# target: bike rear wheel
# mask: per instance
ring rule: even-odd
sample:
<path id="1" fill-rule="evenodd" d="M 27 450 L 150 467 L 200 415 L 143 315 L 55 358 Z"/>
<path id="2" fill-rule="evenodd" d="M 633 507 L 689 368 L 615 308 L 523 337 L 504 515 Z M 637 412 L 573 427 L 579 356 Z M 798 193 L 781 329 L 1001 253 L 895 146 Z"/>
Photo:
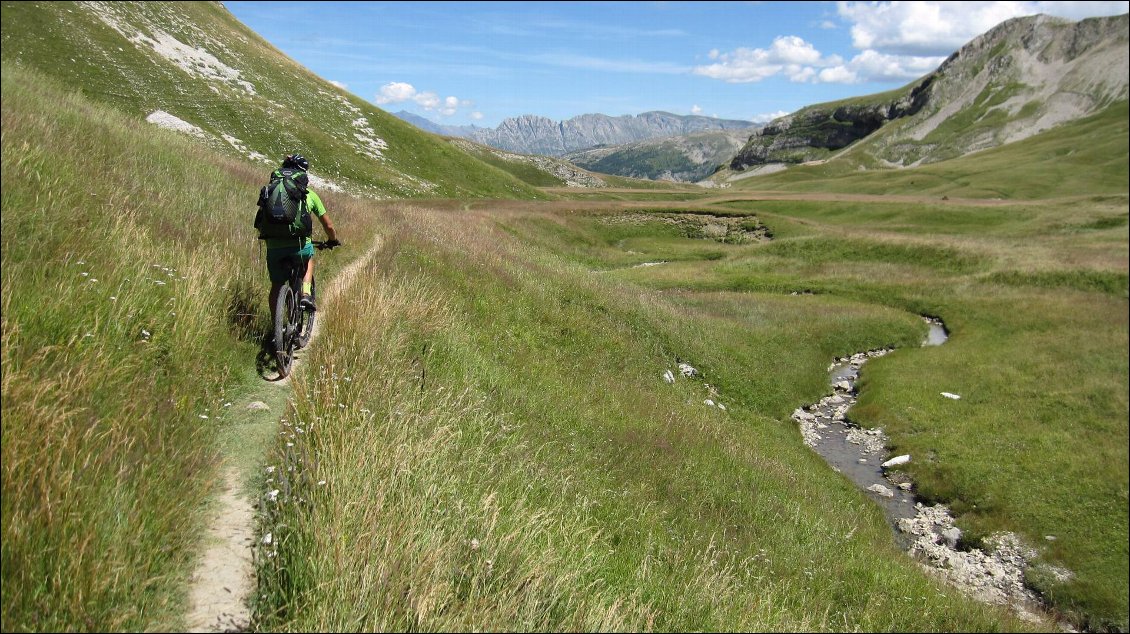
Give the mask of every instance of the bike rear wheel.
<path id="1" fill-rule="evenodd" d="M 305 348 L 309 343 L 312 334 L 316 311 L 304 311 L 300 310 L 299 318 L 300 322 L 298 329 L 296 348 L 299 349 Z M 312 281 L 311 292 L 311 296 L 316 297 L 316 282 Z"/>
<path id="2" fill-rule="evenodd" d="M 287 284 L 280 288 L 274 308 L 274 338 L 275 352 L 280 379 L 289 375 L 293 364 L 295 347 L 299 325 L 298 320 L 300 311 L 297 305 L 297 298 L 292 288 Z"/>

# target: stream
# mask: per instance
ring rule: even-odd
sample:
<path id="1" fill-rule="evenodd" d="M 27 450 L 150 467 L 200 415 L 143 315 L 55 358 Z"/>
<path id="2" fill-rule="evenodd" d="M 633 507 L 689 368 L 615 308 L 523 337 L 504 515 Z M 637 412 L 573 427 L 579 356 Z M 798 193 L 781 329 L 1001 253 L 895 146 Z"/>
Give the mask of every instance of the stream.
<path id="1" fill-rule="evenodd" d="M 791 417 L 799 424 L 805 444 L 821 455 L 830 466 L 853 482 L 882 509 L 893 530 L 896 542 L 925 568 L 979 601 L 1006 606 L 1021 618 L 1034 623 L 1046 622 L 1049 618 L 1040 599 L 1024 582 L 1024 571 L 1031 565 L 1038 565 L 1064 580 L 1071 578 L 1071 572 L 1040 561 L 1038 551 L 1015 534 L 1006 532 L 997 533 L 984 540 L 989 552 L 961 544 L 962 534 L 948 508 L 940 504 L 928 506 L 916 500 L 911 479 L 896 467 L 914 459 L 911 455 L 887 456 L 887 438 L 881 429 L 866 429 L 845 420 L 847 412 L 856 401 L 856 385 L 861 367 L 869 360 L 894 352 L 889 348 L 868 351 L 837 359 L 828 369 L 832 393 L 818 402 L 796 409 Z M 940 346 L 948 340 L 948 333 L 943 323 L 935 318 L 923 317 L 930 327 L 922 346 Z M 938 397 L 960 400 L 960 395 L 941 391 Z M 1069 625 L 1058 623 L 1059 630 L 1072 631 Z"/>
<path id="2" fill-rule="evenodd" d="M 913 519 L 917 513 L 909 479 L 896 472 L 887 472 L 882 466 L 885 460 L 887 438 L 880 429 L 864 429 L 845 420 L 847 411 L 857 401 L 855 386 L 861 368 L 866 361 L 891 353 L 893 349 L 878 349 L 838 359 L 829 368 L 830 384 L 834 392 L 817 403 L 794 411 L 793 418 L 800 423 L 805 443 L 821 455 L 832 468 L 845 476 L 866 492 L 869 497 L 882 508 L 901 546 L 908 549 L 913 538 L 899 530 L 899 519 Z M 922 346 L 941 346 L 949 336 L 944 326 L 939 320 L 925 318 L 930 329 Z"/>

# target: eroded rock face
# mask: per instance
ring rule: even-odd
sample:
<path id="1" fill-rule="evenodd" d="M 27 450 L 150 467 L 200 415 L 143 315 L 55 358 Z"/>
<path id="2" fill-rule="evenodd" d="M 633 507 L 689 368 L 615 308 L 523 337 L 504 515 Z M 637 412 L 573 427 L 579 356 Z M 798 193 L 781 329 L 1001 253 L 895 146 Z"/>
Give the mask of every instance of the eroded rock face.
<path id="1" fill-rule="evenodd" d="M 894 166 L 910 166 L 939 161 L 1017 141 L 1060 124 L 1096 113 L 1129 95 L 1128 15 L 1092 18 L 1076 22 L 1040 15 L 1009 20 L 975 39 L 942 63 L 938 69 L 894 98 L 884 95 L 833 104 L 814 105 L 772 122 L 754 135 L 729 164 L 738 171 L 769 164 L 795 164 L 823 159 L 863 138 L 870 138 L 864 152 L 880 162 Z M 895 130 L 885 125 L 895 119 L 909 119 Z"/>

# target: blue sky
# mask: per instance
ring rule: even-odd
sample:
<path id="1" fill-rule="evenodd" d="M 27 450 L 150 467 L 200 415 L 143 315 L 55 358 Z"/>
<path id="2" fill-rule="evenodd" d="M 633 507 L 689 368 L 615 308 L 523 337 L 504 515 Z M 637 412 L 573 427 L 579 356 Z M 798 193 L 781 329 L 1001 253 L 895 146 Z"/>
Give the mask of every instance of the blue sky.
<path id="1" fill-rule="evenodd" d="M 654 110 L 763 122 L 811 104 L 896 89 L 934 70 L 945 58 L 973 38 L 1009 18 L 1044 13 L 1073 19 L 1127 13 L 1130 2 L 403 2 L 265 2 L 231 1 L 223 3 L 237 19 L 312 72 L 391 112 L 406 110 L 443 124 L 495 127 L 505 118 L 531 113 L 559 121 L 583 114 L 632 115 Z"/>

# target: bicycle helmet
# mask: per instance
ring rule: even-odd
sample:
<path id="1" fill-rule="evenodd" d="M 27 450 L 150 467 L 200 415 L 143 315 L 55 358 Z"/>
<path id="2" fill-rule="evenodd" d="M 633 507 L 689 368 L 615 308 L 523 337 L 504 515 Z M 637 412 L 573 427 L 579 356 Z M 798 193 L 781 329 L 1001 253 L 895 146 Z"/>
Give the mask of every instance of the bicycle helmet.
<path id="1" fill-rule="evenodd" d="M 296 167 L 304 171 L 309 171 L 309 162 L 304 156 L 298 153 L 292 153 L 294 154 L 289 154 L 284 158 L 283 167 Z"/>

